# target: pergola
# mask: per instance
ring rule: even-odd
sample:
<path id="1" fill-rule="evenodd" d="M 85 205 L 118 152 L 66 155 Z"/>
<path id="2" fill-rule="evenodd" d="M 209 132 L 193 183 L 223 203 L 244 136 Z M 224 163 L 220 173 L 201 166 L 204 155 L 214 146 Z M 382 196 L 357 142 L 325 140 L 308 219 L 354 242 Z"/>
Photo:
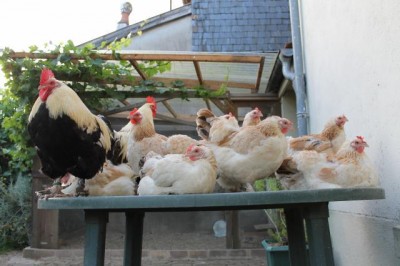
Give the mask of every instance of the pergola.
<path id="1" fill-rule="evenodd" d="M 205 107 L 211 110 L 217 115 L 232 112 L 241 120 L 246 112 L 255 107 L 261 108 L 265 115 L 274 114 L 280 114 L 278 91 L 283 78 L 281 74 L 280 65 L 277 52 L 261 53 L 223 53 L 140 51 L 123 51 L 118 54 L 100 51 L 91 55 L 92 59 L 100 59 L 106 62 L 117 63 L 121 60 L 129 61 L 133 68 L 132 74 L 135 78 L 133 81 L 120 77 L 117 88 L 113 93 L 118 95 L 118 100 L 110 99 L 116 101 L 116 108 L 103 112 L 117 128 L 126 124 L 127 112 L 143 103 L 143 98 L 149 95 L 153 95 L 160 104 L 155 123 L 162 128 L 172 125 L 181 125 L 182 130 L 193 130 L 197 110 Z M 138 64 L 145 61 L 165 61 L 171 63 L 171 70 L 149 78 Z M 14 59 L 26 58 L 39 59 L 56 59 L 58 54 L 17 52 L 10 56 Z M 227 88 L 226 93 L 220 96 L 203 98 L 195 89 L 200 86 L 206 90 L 215 91 L 223 86 Z M 167 87 L 161 95 L 147 91 L 139 91 L 134 88 L 144 83 Z M 94 93 L 101 98 L 111 98 L 105 91 L 88 91 L 79 94 L 82 98 L 89 97 Z M 185 98 L 190 101 L 183 101 L 179 87 L 186 87 Z M 57 76 L 60 80 L 72 81 L 74 77 Z M 71 54 L 71 60 L 82 60 L 82 56 Z M 102 86 L 108 86 L 107 81 L 95 80 Z M 77 80 L 83 82 L 88 80 Z"/>

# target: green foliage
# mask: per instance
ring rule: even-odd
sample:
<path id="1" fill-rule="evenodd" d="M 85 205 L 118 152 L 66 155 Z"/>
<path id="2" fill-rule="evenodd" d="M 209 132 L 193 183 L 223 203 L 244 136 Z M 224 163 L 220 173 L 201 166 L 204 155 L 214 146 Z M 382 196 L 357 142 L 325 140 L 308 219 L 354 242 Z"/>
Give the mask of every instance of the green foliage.
<path id="1" fill-rule="evenodd" d="M 7 185 L 5 184 L 4 180 L 0 180 L 0 193 L 1 197 L 0 206 L 0 251 L 11 249 L 19 249 L 26 246 L 29 233 L 29 228 L 31 213 L 31 208 L 30 195 L 31 190 L 30 179 L 26 176 L 19 175 L 16 179 L 14 183 Z"/>
<path id="2" fill-rule="evenodd" d="M 1 195 L 0 210 L 0 250 L 22 247 L 28 245 L 28 222 L 30 218 L 30 202 L 31 188 L 30 190 L 32 160 L 36 153 L 31 143 L 27 130 L 27 122 L 30 111 L 38 95 L 38 88 L 41 70 L 45 67 L 52 69 L 60 79 L 65 80 L 67 84 L 79 94 L 90 91 L 99 92 L 105 92 L 111 98 L 115 96 L 114 92 L 122 77 L 133 82 L 132 65 L 125 63 L 118 64 L 108 62 L 92 56 L 95 52 L 92 44 L 81 48 L 76 47 L 71 40 L 66 43 L 57 45 L 45 44 L 45 50 L 41 50 L 36 46 L 30 46 L 30 53 L 47 53 L 56 55 L 55 59 L 36 59 L 32 58 L 12 59 L 13 51 L 6 47 L 0 57 L 0 64 L 7 81 L 4 88 L 0 88 L 0 122 L 2 129 L 0 133 L 0 191 Z M 91 94 L 90 97 L 83 98 L 84 102 L 90 109 L 99 111 L 104 110 L 110 106 L 111 102 L 103 99 L 97 94 Z M 161 68 L 157 68 L 158 63 L 151 62 L 151 75 L 168 69 L 168 64 L 163 61 Z M 123 39 L 123 43 L 115 42 L 107 48 L 117 55 L 116 49 L 129 42 Z M 81 56 L 84 60 L 73 60 L 74 55 Z"/>
<path id="3" fill-rule="evenodd" d="M 41 72 L 44 67 L 52 70 L 58 79 L 62 80 L 75 91 L 92 111 L 100 113 L 116 107 L 118 100 L 124 100 L 127 92 L 148 92 L 148 94 L 161 94 L 171 91 L 180 93 L 183 99 L 187 99 L 189 89 L 185 86 L 184 82 L 177 80 L 168 85 L 151 79 L 154 75 L 171 70 L 171 62 L 161 61 L 144 61 L 138 62 L 139 68 L 149 79 L 137 85 L 133 85 L 135 81 L 135 70 L 130 61 L 121 59 L 120 49 L 130 44 L 131 38 L 125 38 L 110 44 L 104 44 L 99 48 L 113 55 L 114 61 L 109 61 L 101 59 L 91 43 L 83 47 L 76 47 L 72 41 L 58 44 L 48 43 L 42 49 L 34 45 L 29 48 L 31 55 L 24 58 L 13 58 L 14 51 L 9 48 L 5 48 L 0 55 L 0 65 L 7 81 L 4 88 L 0 88 L 0 122 L 2 129 L 0 133 L 0 189 L 2 201 L 0 207 L 1 217 L 0 232 L 0 250 L 5 245 L 11 247 L 20 247 L 28 242 L 27 222 L 30 214 L 28 205 L 30 193 L 29 184 L 31 180 L 30 172 L 32 165 L 32 160 L 36 153 L 33 147 L 27 132 L 27 122 L 30 111 L 38 95 L 38 86 Z M 210 97 L 217 97 L 226 93 L 226 86 L 224 83 L 218 91 L 210 91 L 202 87 L 195 88 L 197 95 L 205 98 Z M 48 59 L 42 58 L 53 57 Z"/>
<path id="4" fill-rule="evenodd" d="M 287 230 L 284 212 L 283 209 L 265 209 L 264 211 L 274 228 L 272 229 L 268 229 L 268 235 L 271 239 L 269 240 L 272 242 L 281 245 L 286 245 L 288 240 L 287 237 Z M 277 191 L 282 190 L 281 184 L 279 182 L 275 177 L 271 177 L 255 181 L 255 191 Z"/>

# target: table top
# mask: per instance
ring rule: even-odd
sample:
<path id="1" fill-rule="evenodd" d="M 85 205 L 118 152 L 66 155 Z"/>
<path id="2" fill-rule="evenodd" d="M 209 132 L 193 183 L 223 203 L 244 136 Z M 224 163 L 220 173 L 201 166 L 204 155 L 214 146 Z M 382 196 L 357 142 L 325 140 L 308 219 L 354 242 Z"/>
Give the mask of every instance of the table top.
<path id="1" fill-rule="evenodd" d="M 281 208 L 286 206 L 301 205 L 315 203 L 338 201 L 371 200 L 384 199 L 385 195 L 383 188 L 336 188 L 332 189 L 294 190 L 251 192 L 223 193 L 196 194 L 174 195 L 134 196 L 105 196 L 83 197 L 73 197 L 42 199 L 38 200 L 38 209 L 79 209 L 102 210 L 115 211 L 128 210 L 159 211 L 180 211 L 223 210 L 246 209 Z"/>

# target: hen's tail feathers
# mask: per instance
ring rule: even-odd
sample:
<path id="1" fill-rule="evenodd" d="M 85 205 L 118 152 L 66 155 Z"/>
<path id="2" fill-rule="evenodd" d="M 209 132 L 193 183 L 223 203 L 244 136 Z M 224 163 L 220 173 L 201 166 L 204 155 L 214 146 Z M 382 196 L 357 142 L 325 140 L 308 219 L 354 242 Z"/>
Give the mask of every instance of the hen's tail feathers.
<path id="1" fill-rule="evenodd" d="M 215 116 L 209 109 L 203 108 L 197 112 L 196 125 L 196 129 L 199 136 L 200 137 L 204 140 L 208 140 L 209 138 L 209 132 L 211 127 L 210 123 L 209 118 L 215 118 Z"/>

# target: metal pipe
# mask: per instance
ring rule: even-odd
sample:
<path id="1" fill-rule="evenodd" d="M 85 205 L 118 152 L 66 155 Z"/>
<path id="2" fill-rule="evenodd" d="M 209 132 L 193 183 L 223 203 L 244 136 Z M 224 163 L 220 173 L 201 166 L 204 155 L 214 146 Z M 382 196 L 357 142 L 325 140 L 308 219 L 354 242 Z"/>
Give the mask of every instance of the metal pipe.
<path id="1" fill-rule="evenodd" d="M 303 64 L 302 43 L 300 23 L 299 7 L 298 0 L 289 0 L 290 15 L 291 23 L 292 40 L 293 48 L 294 72 L 294 77 L 293 84 L 296 96 L 297 116 L 297 127 L 299 136 L 303 135 L 308 134 L 308 123 L 307 119 L 309 114 L 308 113 L 306 105 L 306 91 L 305 78 Z"/>

